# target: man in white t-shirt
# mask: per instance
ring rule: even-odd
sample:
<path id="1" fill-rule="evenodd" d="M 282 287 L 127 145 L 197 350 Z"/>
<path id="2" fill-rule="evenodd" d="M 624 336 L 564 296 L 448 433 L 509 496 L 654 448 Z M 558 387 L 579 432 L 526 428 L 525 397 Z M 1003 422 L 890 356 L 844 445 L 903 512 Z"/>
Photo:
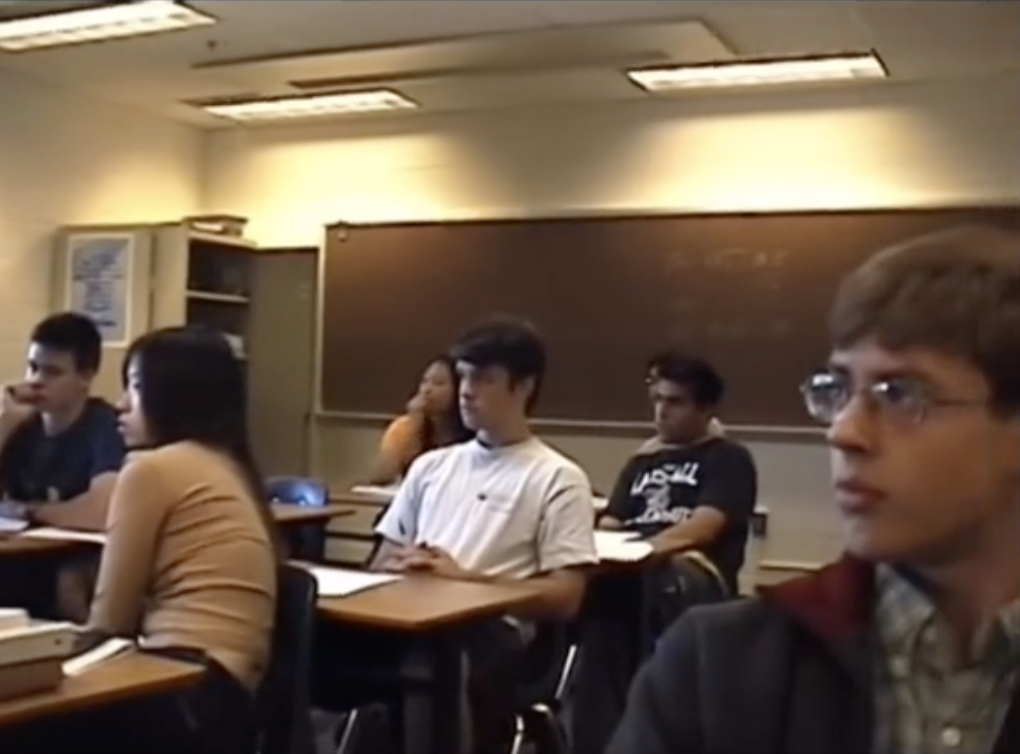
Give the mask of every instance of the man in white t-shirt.
<path id="1" fill-rule="evenodd" d="M 580 608 L 585 588 L 585 567 L 598 562 L 594 544 L 591 485 L 583 470 L 530 433 L 528 416 L 538 397 L 545 368 L 545 350 L 539 335 L 525 323 L 499 320 L 480 325 L 466 332 L 451 349 L 460 378 L 460 407 L 466 425 L 477 433 L 475 440 L 426 453 L 413 463 L 393 502 L 376 528 L 383 541 L 372 565 L 386 570 L 427 572 L 444 577 L 484 582 L 527 581 L 539 594 L 523 614 L 485 626 L 467 645 L 470 676 L 468 692 L 477 754 L 504 752 L 513 736 L 516 676 L 531 620 L 570 620 Z"/>

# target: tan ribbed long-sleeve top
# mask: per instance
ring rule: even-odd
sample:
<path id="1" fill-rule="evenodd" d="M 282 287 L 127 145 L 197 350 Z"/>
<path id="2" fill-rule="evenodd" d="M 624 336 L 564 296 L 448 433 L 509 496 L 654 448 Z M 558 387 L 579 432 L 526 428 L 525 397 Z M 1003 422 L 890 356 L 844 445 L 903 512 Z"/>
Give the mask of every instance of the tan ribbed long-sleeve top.
<path id="1" fill-rule="evenodd" d="M 108 511 L 106 540 L 89 627 L 123 636 L 136 636 L 146 648 L 186 647 L 204 651 L 250 689 L 256 689 L 267 663 L 275 610 L 276 562 L 270 539 L 250 493 L 233 462 L 221 454 L 189 441 L 133 454 L 119 474 Z"/>

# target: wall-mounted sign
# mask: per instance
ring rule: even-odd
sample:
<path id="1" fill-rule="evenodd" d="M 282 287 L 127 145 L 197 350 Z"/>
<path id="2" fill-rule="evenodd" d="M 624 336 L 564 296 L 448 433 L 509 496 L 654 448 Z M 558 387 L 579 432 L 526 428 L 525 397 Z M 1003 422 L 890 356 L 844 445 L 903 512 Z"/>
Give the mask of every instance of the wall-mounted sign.
<path id="1" fill-rule="evenodd" d="M 104 346 L 126 347 L 130 338 L 131 282 L 131 269 L 133 254 L 133 236 L 128 234 L 73 234 L 68 239 L 67 302 L 70 310 L 87 316 L 94 321 L 101 334 Z"/>

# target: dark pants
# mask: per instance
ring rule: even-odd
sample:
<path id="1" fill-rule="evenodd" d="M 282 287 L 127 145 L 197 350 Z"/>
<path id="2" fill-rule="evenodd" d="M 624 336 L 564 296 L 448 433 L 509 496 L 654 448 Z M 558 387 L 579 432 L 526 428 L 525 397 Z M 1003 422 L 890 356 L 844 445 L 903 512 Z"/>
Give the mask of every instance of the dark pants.
<path id="1" fill-rule="evenodd" d="M 80 624 L 87 623 L 98 577 L 101 553 L 93 550 L 79 553 L 72 557 L 63 559 L 56 564 L 54 606 L 55 617 L 59 620 L 67 620 Z"/>
<path id="2" fill-rule="evenodd" d="M 55 560 L 35 553 L 22 556 L 9 556 L 0 558 L 0 605 L 27 609 L 32 616 L 49 617 L 53 612 L 55 577 Z"/>
<path id="3" fill-rule="evenodd" d="M 22 754 L 180 754 L 250 754 L 254 744 L 254 703 L 251 694 L 222 667 L 191 650 L 162 650 L 153 653 L 180 660 L 200 662 L 207 671 L 202 683 L 181 693 L 127 700 L 121 703 L 77 714 L 51 717 L 20 727 L 0 730 L 0 751 Z"/>
<path id="4" fill-rule="evenodd" d="M 380 702 L 387 706 L 390 736 L 397 741 L 421 735 L 418 731 L 404 728 L 405 723 L 417 727 L 413 716 L 396 714 L 406 690 L 420 684 L 422 694 L 430 693 L 427 645 L 417 646 L 408 635 L 358 631 L 335 625 L 323 625 L 316 646 L 317 669 L 313 683 L 314 705 L 334 711 L 347 711 Z M 492 621 L 472 627 L 457 637 L 466 658 L 466 694 L 474 754 L 506 754 L 514 738 L 518 681 L 525 650 L 522 634 L 506 621 Z"/>
<path id="5" fill-rule="evenodd" d="M 84 550 L 59 558 L 33 557 L 11 558 L 0 564 L 0 605 L 23 607 L 34 617 L 51 620 L 66 620 L 81 624 L 87 622 L 89 608 L 93 595 L 100 558 L 99 552 Z"/>
<path id="6" fill-rule="evenodd" d="M 573 754 L 602 754 L 624 711 L 630 684 L 642 661 L 644 641 L 642 603 L 643 580 L 637 573 L 599 574 L 590 584 L 582 619 L 579 624 L 579 653 L 570 702 L 571 735 Z"/>

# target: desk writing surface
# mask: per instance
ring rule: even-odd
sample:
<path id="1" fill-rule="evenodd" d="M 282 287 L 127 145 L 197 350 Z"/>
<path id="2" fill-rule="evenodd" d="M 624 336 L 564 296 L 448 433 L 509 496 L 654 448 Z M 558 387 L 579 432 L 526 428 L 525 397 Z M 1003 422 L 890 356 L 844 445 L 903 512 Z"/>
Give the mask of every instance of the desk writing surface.
<path id="1" fill-rule="evenodd" d="M 0 558 L 30 555 L 63 553 L 75 548 L 81 548 L 83 543 L 57 540 L 36 539 L 14 536 L 0 537 Z"/>
<path id="2" fill-rule="evenodd" d="M 24 723 L 46 717 L 84 711 L 95 707 L 123 702 L 136 698 L 179 691 L 199 683 L 204 672 L 200 666 L 173 661 L 140 653 L 130 653 L 98 666 L 78 676 L 66 678 L 58 689 L 11 700 L 0 702 L 0 727 Z"/>
<path id="3" fill-rule="evenodd" d="M 390 500 L 376 495 L 367 495 L 349 490 L 330 491 L 330 503 L 337 505 L 350 505 L 363 507 L 384 508 L 389 504 Z"/>
<path id="4" fill-rule="evenodd" d="M 323 522 L 324 523 L 336 518 L 340 518 L 352 515 L 356 512 L 348 505 L 331 501 L 329 505 L 315 507 L 278 503 L 270 504 L 274 519 L 280 525 Z"/>
<path id="5" fill-rule="evenodd" d="M 958 225 L 980 223 L 1020 228 L 1020 211 L 1014 206 L 943 209 L 576 218 L 341 226 L 328 232 L 324 253 L 322 406 L 328 411 L 390 415 L 401 410 L 420 370 L 465 328 L 496 313 L 528 318 L 542 331 L 548 350 L 548 371 L 535 417 L 595 423 L 648 421 L 648 405 L 643 383 L 646 358 L 663 347 L 679 347 L 710 359 L 729 383 L 722 413 L 731 425 L 813 426 L 802 405 L 798 385 L 828 356 L 827 313 L 840 279 L 874 252 L 912 237 Z"/>
<path id="6" fill-rule="evenodd" d="M 497 617 L 535 598 L 535 591 L 525 585 L 488 584 L 420 576 L 409 576 L 397 582 L 375 588 L 345 598 L 321 598 L 318 602 L 319 609 L 324 618 L 364 626 L 406 631 L 429 631 L 460 623 Z"/>

